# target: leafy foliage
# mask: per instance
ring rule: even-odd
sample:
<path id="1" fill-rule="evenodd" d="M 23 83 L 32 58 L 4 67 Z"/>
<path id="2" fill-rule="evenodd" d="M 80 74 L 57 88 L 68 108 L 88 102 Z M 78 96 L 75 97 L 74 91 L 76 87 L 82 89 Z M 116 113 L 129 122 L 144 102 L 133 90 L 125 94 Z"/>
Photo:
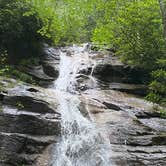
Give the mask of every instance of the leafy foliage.
<path id="1" fill-rule="evenodd" d="M 41 23 L 33 16 L 26 17 L 23 16 L 25 12 L 30 10 L 31 7 L 27 4 L 25 0 L 1 0 L 0 3 L 0 9 L 1 7 L 0 14 L 0 46 L 1 50 L 7 50 L 9 57 L 10 62 L 14 62 L 13 63 L 17 60 L 22 57 L 27 57 L 31 55 L 32 54 L 37 55 L 38 53 L 37 49 L 38 41 L 41 40 L 39 35 L 35 32 L 41 27 Z"/>
<path id="2" fill-rule="evenodd" d="M 92 30 L 95 26 L 95 10 L 94 6 L 98 2 L 95 0 L 89 0 L 91 1 L 83 0 L 81 1 L 77 0 L 64 0 L 62 1 L 54 0 L 1 0 L 0 3 L 0 48 L 7 50 L 10 57 L 13 58 L 9 61 L 14 61 L 16 56 L 20 57 L 18 59 L 23 57 L 36 56 L 40 54 L 40 48 L 43 41 L 56 45 L 63 45 L 82 42 L 89 41 L 90 35 Z"/>
<path id="3" fill-rule="evenodd" d="M 6 65 L 0 68 L 0 76 L 4 76 L 14 78 L 21 81 L 33 84 L 35 84 L 33 85 L 37 84 L 36 80 L 33 79 L 33 77 L 18 70 L 13 66 Z"/>
<path id="4" fill-rule="evenodd" d="M 157 71 L 152 72 L 153 81 L 151 82 L 149 86 L 150 92 L 148 96 L 147 95 L 147 99 L 153 102 L 159 103 L 160 104 L 164 106 L 166 106 L 166 60 L 160 59 L 158 62 L 159 66 L 160 64 L 160 69 L 156 70 Z"/>
<path id="5" fill-rule="evenodd" d="M 27 0 L 28 4 L 32 6 L 31 10 L 25 13 L 24 15 L 26 16 L 35 15 L 42 23 L 42 27 L 37 31 L 40 35 L 50 39 L 54 44 L 58 45 L 75 43 L 87 41 L 90 37 L 88 36 L 92 30 L 95 26 L 95 11 L 96 11 L 94 7 L 98 2 L 98 0 L 88 0 L 90 1 L 85 0 L 79 1 L 81 0 L 64 0 L 60 1 L 50 0 Z"/>
<path id="6" fill-rule="evenodd" d="M 92 40 L 98 43 L 110 45 L 110 47 L 115 47 L 117 50 L 117 54 L 121 56 L 123 61 L 127 63 L 133 65 L 137 65 L 149 69 L 154 69 L 156 66 L 156 60 L 164 55 L 165 49 L 163 34 L 162 20 L 159 8 L 158 0 L 149 0 L 123 1 L 117 1 L 113 0 L 108 2 L 103 6 L 102 10 L 105 10 L 104 19 L 98 21 L 98 25 L 94 31 Z"/>

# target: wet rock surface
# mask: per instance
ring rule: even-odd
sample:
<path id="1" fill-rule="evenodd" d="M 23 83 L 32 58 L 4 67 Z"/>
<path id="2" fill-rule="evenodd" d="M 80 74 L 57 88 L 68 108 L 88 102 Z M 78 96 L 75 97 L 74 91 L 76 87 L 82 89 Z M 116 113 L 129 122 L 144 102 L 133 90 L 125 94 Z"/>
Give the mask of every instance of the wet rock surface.
<path id="1" fill-rule="evenodd" d="M 122 166 L 137 166 L 142 166 L 149 165 L 147 166 L 157 165 L 164 166 L 166 163 L 166 151 L 165 153 L 166 145 L 166 119 L 162 119 L 159 115 L 154 112 L 152 104 L 144 101 L 144 100 L 135 96 L 120 92 L 112 90 L 88 90 L 84 92 L 84 100 L 86 97 L 86 104 L 88 101 L 88 109 L 91 113 L 92 118 L 99 127 L 103 133 L 107 133 L 109 137 L 110 143 L 112 147 L 112 159 L 113 165 Z M 110 105 L 104 103 L 110 103 Z M 110 107 L 112 105 L 115 107 Z"/>
<path id="2" fill-rule="evenodd" d="M 93 62 L 89 65 L 85 62 L 81 64 L 77 77 L 78 84 L 78 95 L 81 102 L 79 110 L 85 117 L 92 120 L 100 130 L 102 134 L 108 136 L 113 151 L 110 155 L 112 159 L 112 166 L 166 166 L 166 119 L 161 118 L 159 113 L 154 110 L 152 104 L 145 101 L 141 96 L 146 94 L 146 86 L 137 83 L 142 83 L 136 78 L 144 79 L 145 75 L 144 70 L 141 77 L 142 71 L 131 68 L 123 64 L 114 56 L 109 57 L 104 54 L 94 54 L 97 55 L 91 58 L 97 62 L 95 66 Z M 58 141 L 60 137 L 61 123 L 60 125 L 61 114 L 58 110 L 59 103 L 57 99 L 56 92 L 52 89 L 47 89 L 26 84 L 12 79 L 4 78 L 0 78 L 0 162 L 0 166 L 50 166 L 50 162 L 52 155 L 52 148 Z M 36 68 L 29 73 L 49 83 L 59 76 L 58 66 L 59 64 L 58 50 L 53 49 L 46 46 L 44 52 L 42 66 Z M 72 56 L 72 52 L 68 52 L 68 56 Z"/>
<path id="3" fill-rule="evenodd" d="M 47 46 L 49 45 L 44 44 L 42 56 L 41 62 L 42 64 L 44 73 L 45 73 L 49 76 L 55 78 L 57 78 L 59 74 L 59 70 L 60 54 L 60 49 L 56 49 L 52 47 Z"/>
<path id="4" fill-rule="evenodd" d="M 114 56 L 114 54 L 110 52 L 107 52 L 103 53 L 98 53 L 98 56 L 96 56 L 96 65 L 94 69 L 94 75 L 100 79 L 104 81 L 114 82 L 119 83 L 142 83 L 148 79 L 149 77 L 146 71 L 140 68 L 134 67 L 134 66 L 132 67 L 122 63 L 118 57 Z"/>
<path id="5" fill-rule="evenodd" d="M 21 66 L 20 69 L 24 72 L 34 77 L 36 80 L 46 82 L 50 82 L 54 81 L 54 78 L 49 76 L 45 73 L 44 74 L 43 67 L 41 65 L 39 66 Z"/>
<path id="6" fill-rule="evenodd" d="M 0 91 L 2 97 L 0 103 L 1 103 L 0 110 L 0 165 L 7 166 L 19 166 L 24 165 L 28 166 L 32 165 L 36 166 L 37 165 L 44 166 L 44 157 L 45 159 L 45 166 L 47 166 L 49 160 L 50 154 L 50 150 L 48 155 L 47 149 L 53 144 L 55 143 L 60 135 L 60 114 L 57 110 L 58 104 L 56 97 L 56 94 L 52 95 L 50 91 L 45 89 L 28 85 L 23 83 L 19 83 L 15 81 L 6 78 L 0 81 L 7 86 L 3 86 L 3 91 Z M 12 87 L 10 86 L 13 82 Z M 41 165 L 41 160 L 43 161 Z"/>
<path id="7" fill-rule="evenodd" d="M 61 49 L 60 48 L 56 48 L 58 49 L 48 46 L 50 45 L 44 44 L 43 45 L 41 52 L 39 63 L 38 65 L 33 65 L 35 64 L 29 65 L 22 65 L 18 67 L 18 69 L 30 75 L 36 80 L 37 80 L 39 85 L 45 87 L 49 87 L 55 80 L 59 75 L 59 69 L 60 57 L 60 53 Z"/>

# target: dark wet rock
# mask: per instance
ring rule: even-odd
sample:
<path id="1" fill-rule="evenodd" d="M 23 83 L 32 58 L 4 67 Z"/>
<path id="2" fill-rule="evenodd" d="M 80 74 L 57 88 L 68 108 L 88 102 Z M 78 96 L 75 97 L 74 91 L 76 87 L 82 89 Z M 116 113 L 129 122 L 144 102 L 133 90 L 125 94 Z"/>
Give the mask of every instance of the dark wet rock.
<path id="1" fill-rule="evenodd" d="M 57 78 L 59 74 L 59 70 L 58 72 L 59 68 L 58 67 L 59 63 L 57 64 L 54 62 L 45 61 L 44 63 L 43 61 L 43 69 L 46 74 L 52 77 Z M 55 67 L 56 65 L 57 67 L 58 68 Z"/>
<path id="2" fill-rule="evenodd" d="M 46 158 L 45 152 L 48 147 L 52 146 L 57 140 L 60 135 L 61 126 L 60 125 L 60 113 L 56 110 L 59 104 L 56 98 L 56 94 L 51 95 L 51 91 L 39 87 L 33 86 L 20 82 L 10 81 L 10 79 L 2 79 L 3 86 L 3 90 L 5 93 L 1 91 L 0 93 L 2 97 L 1 99 L 0 116 L 0 165 L 7 166 L 18 166 L 22 165 L 31 166 L 37 166 L 37 164 L 42 159 Z M 49 158 L 47 158 L 47 162 L 45 166 L 48 166 Z M 44 163 L 38 165 L 39 166 L 44 166 Z M 50 154 L 46 156 L 50 156 Z"/>
<path id="3" fill-rule="evenodd" d="M 17 107 L 19 109 L 25 109 L 32 112 L 43 113 L 53 113 L 55 112 L 54 109 L 49 106 L 49 103 L 46 102 L 42 100 L 38 99 L 28 96 L 19 96 L 15 95 L 17 96 L 5 96 L 3 100 L 3 104 L 11 105 Z"/>
<path id="4" fill-rule="evenodd" d="M 5 95 L 2 104 L 4 105 L 3 108 L 3 113 L 0 114 L 0 131 L 13 133 L 16 132 L 38 135 L 48 135 L 53 134 L 55 135 L 60 132 L 60 126 L 59 121 L 60 113 L 57 112 L 58 102 L 54 93 L 52 94 L 55 96 L 52 100 L 51 93 L 48 92 L 44 91 L 44 89 L 40 88 L 32 88 L 38 90 L 38 92 L 36 93 L 30 92 L 26 90 L 33 87 L 28 87 L 27 85 L 23 85 L 21 86 L 17 86 L 7 92 L 9 93 Z M 48 93 L 48 97 L 46 98 L 42 98 L 44 93 L 46 93 L 45 96 L 46 97 Z"/>
<path id="5" fill-rule="evenodd" d="M 37 158 L 42 157 L 43 151 L 49 146 L 55 142 L 57 137 L 60 133 L 60 124 L 58 120 L 54 121 L 46 119 L 31 115 L 18 115 L 2 114 L 1 112 L 0 119 L 0 154 L 1 162 L 4 163 L 14 166 L 14 165 L 18 166 L 19 164 L 30 165 L 34 164 L 35 165 Z"/>
<path id="6" fill-rule="evenodd" d="M 47 59 L 49 56 L 50 60 L 52 57 L 52 60 L 57 59 L 55 60 L 60 60 L 60 49 L 59 48 L 55 48 L 51 47 L 47 44 L 43 44 L 43 48 L 42 57 Z"/>
<path id="7" fill-rule="evenodd" d="M 55 136 L 33 136 L 24 134 L 12 133 L 2 133 L 1 131 L 0 135 L 2 139 L 0 141 L 1 145 L 1 149 L 5 149 L 4 147 L 6 146 L 8 150 L 10 150 L 11 153 L 13 151 L 18 152 L 23 151 L 28 154 L 34 154 L 41 153 L 43 146 L 46 146 L 50 144 L 55 142 L 56 141 Z M 17 144 L 16 142 L 11 140 L 18 140 L 18 141 Z M 14 146 L 17 145 L 17 146 L 13 148 L 12 145 Z M 22 146 L 25 146 L 23 149 Z"/>
<path id="8" fill-rule="evenodd" d="M 56 49 L 46 44 L 43 44 L 43 45 L 40 57 L 40 63 L 37 65 L 23 65 L 16 67 L 23 72 L 32 76 L 37 82 L 40 86 L 46 87 L 50 86 L 57 77 L 58 77 L 59 73 L 59 66 L 60 56 L 59 58 L 60 53 L 60 49 Z"/>
<path id="9" fill-rule="evenodd" d="M 121 109 L 120 107 L 116 105 L 111 103 L 103 102 L 103 103 L 108 109 L 112 109 L 118 111 L 122 110 Z"/>
<path id="10" fill-rule="evenodd" d="M 51 144 L 57 141 L 55 136 L 34 136 L 22 134 L 14 133 L 0 133 L 0 155 L 0 163 L 4 164 L 11 166 L 17 166 L 23 164 L 27 165 L 31 165 L 35 163 L 39 155 L 42 154 L 43 150 Z"/>
<path id="11" fill-rule="evenodd" d="M 95 66 L 93 74 L 100 79 L 106 81 L 122 83 L 143 83 L 145 80 L 146 82 L 148 77 L 149 78 L 146 71 L 140 68 L 132 67 L 129 66 L 122 63 L 121 62 L 118 57 L 112 55 L 106 54 L 102 56 L 96 58 L 97 61 L 97 65 Z"/>
<path id="12" fill-rule="evenodd" d="M 161 114 L 153 109 L 152 107 L 150 110 L 140 110 L 142 109 L 138 110 L 138 109 L 133 111 L 136 117 L 141 119 L 152 118 L 156 118 L 156 117 L 161 119 Z"/>
<path id="13" fill-rule="evenodd" d="M 3 101 L 4 97 L 4 94 L 2 93 L 0 93 L 0 101 Z"/>
<path id="14" fill-rule="evenodd" d="M 24 134 L 39 135 L 55 135 L 60 133 L 60 124 L 58 120 L 52 120 L 41 118 L 37 116 L 29 115 L 18 115 L 2 114 L 1 112 L 0 117 L 0 130 L 1 132 L 18 133 Z"/>
<path id="15" fill-rule="evenodd" d="M 89 118 L 89 113 L 87 109 L 86 110 L 86 105 L 82 102 L 81 101 L 79 108 L 79 109 L 81 113 L 84 117 Z"/>
<path id="16" fill-rule="evenodd" d="M 50 82 L 54 81 L 54 78 L 49 76 L 48 75 L 44 73 L 43 68 L 42 66 L 23 66 L 19 67 L 20 70 L 32 76 L 33 76 L 33 78 L 39 81 L 43 81 Z"/>
<path id="17" fill-rule="evenodd" d="M 40 91 L 34 88 L 28 88 L 27 91 L 37 93 L 35 92 L 39 92 Z"/>
<path id="18" fill-rule="evenodd" d="M 109 85 L 109 89 L 116 90 L 123 92 L 124 92 L 137 95 L 145 96 L 147 93 L 147 86 L 144 85 L 132 84 L 116 83 L 110 83 Z"/>
<path id="19" fill-rule="evenodd" d="M 88 66 L 87 68 L 83 68 L 79 70 L 80 77 L 82 73 L 82 76 L 86 77 L 86 76 L 90 75 L 92 70 L 92 66 Z M 86 64 L 81 64 L 84 65 Z"/>
<path id="20" fill-rule="evenodd" d="M 57 78 L 59 74 L 59 70 L 60 54 L 60 49 L 56 49 L 45 44 L 43 48 L 42 58 L 41 61 L 43 68 L 44 72 L 49 76 L 55 78 Z"/>
<path id="21" fill-rule="evenodd" d="M 95 79 L 87 78 L 85 78 L 84 81 L 80 80 L 78 87 L 77 86 L 78 91 L 85 91 L 89 89 L 94 89 L 92 88 L 98 87 L 97 82 Z"/>
<path id="22" fill-rule="evenodd" d="M 148 135 L 136 136 L 130 137 L 127 141 L 127 145 L 136 146 L 150 146 L 154 145 L 152 146 L 157 145 L 166 145 L 166 135 L 159 135 L 155 134 L 157 135 Z"/>
<path id="23" fill-rule="evenodd" d="M 3 100 L 3 104 L 13 106 L 20 110 L 26 110 L 31 112 L 42 113 L 54 113 L 58 114 L 56 110 L 59 104 L 56 97 L 56 95 L 55 93 L 52 97 L 50 94 L 49 90 L 47 91 L 41 88 L 37 87 L 30 86 L 22 83 L 21 85 L 17 85 L 17 83 L 15 87 L 9 90 L 7 94 L 4 94 Z M 34 92 L 35 90 L 35 94 Z"/>

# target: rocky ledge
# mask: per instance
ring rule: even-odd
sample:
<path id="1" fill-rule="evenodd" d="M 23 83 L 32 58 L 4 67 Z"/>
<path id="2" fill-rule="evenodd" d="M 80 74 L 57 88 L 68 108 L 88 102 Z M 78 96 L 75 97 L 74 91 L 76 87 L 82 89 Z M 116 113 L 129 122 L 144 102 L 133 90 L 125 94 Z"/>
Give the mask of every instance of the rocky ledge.
<path id="1" fill-rule="evenodd" d="M 144 69 L 133 66 L 130 66 L 125 64 L 120 61 L 119 57 L 115 56 L 113 53 L 109 52 L 99 52 L 95 58 L 96 64 L 94 70 L 94 76 L 100 79 L 101 80 L 109 82 L 126 83 L 130 83 L 139 84 L 148 81 L 148 78 L 150 78 L 146 71 Z"/>
<path id="2" fill-rule="evenodd" d="M 92 66 L 87 68 L 86 63 L 83 63 L 78 75 L 79 79 L 79 83 L 78 87 L 79 93 L 79 97 L 81 101 L 80 110 L 87 118 L 91 118 L 103 134 L 108 136 L 113 151 L 110 155 L 112 159 L 112 166 L 162 166 L 166 166 L 166 119 L 161 118 L 159 113 L 154 110 L 153 104 L 145 101 L 140 95 L 146 95 L 146 86 L 140 84 L 146 75 L 146 72 L 133 68 L 127 66 L 121 63 L 116 57 L 103 54 L 97 54 L 93 58 L 96 63 L 93 69 L 93 73 L 89 76 Z M 38 87 L 27 84 L 8 78 L 0 77 L 0 166 L 50 166 L 49 162 L 52 154 L 52 149 L 59 139 L 61 126 L 60 122 L 61 118 L 61 114 L 58 110 L 59 104 L 57 94 L 53 89 Z M 59 63 L 58 52 L 45 46 L 42 66 L 38 67 L 29 70 L 29 74 L 36 76 L 41 81 L 45 81 L 50 83 L 57 77 L 59 72 L 57 67 Z M 96 86 L 94 87 L 94 82 Z"/>
<path id="3" fill-rule="evenodd" d="M 112 149 L 112 153 L 110 155 L 112 159 L 112 165 L 121 166 L 133 166 L 137 165 L 142 166 L 149 166 L 156 165 L 165 166 L 166 160 L 166 119 L 162 119 L 159 113 L 154 110 L 152 104 L 147 102 L 139 97 L 115 90 L 101 89 L 91 89 L 84 91 L 80 97 L 81 102 L 80 109 L 87 118 L 91 117 L 101 131 L 101 134 L 106 134 L 109 138 Z M 1 101 L 0 114 L 0 165 L 5 166 L 20 166 L 24 165 L 29 166 L 49 166 L 49 162 L 52 154 L 52 149 L 60 137 L 60 113 L 57 109 L 59 105 L 56 94 L 52 89 L 45 89 L 26 84 L 12 79 L 1 78 L 1 90 L 0 97 Z M 88 108 L 89 114 L 87 111 L 85 108 Z"/>
<path id="4" fill-rule="evenodd" d="M 60 134 L 60 114 L 57 110 L 58 104 L 56 97 L 56 94 L 52 95 L 50 91 L 42 88 L 36 87 L 22 83 L 12 79 L 1 78 L 0 82 L 1 86 L 0 95 L 0 139 L 0 166 L 16 166 L 29 165 L 47 166 L 49 159 L 51 150 L 47 150 L 50 148 L 50 145 L 56 143 L 57 140 Z"/>
<path id="5" fill-rule="evenodd" d="M 18 69 L 30 75 L 37 81 L 40 86 L 45 87 L 49 87 L 53 82 L 59 75 L 59 71 L 60 55 L 61 49 L 59 48 L 56 49 L 56 48 L 51 47 L 46 44 L 43 44 L 43 47 L 41 51 L 41 56 L 39 65 L 22 65 L 18 67 Z"/>
<path id="6" fill-rule="evenodd" d="M 102 134 L 106 134 L 109 138 L 112 150 L 111 159 L 112 157 L 112 165 L 121 166 L 150 166 L 154 165 L 159 166 L 165 166 L 166 162 L 166 119 L 161 119 L 160 114 L 155 111 L 152 104 L 147 102 L 142 99 L 135 96 L 120 92 L 112 90 L 95 90 L 91 89 L 84 92 L 83 98 L 83 102 L 87 104 L 88 102 L 88 109 L 91 113 L 91 117 L 100 129 Z"/>

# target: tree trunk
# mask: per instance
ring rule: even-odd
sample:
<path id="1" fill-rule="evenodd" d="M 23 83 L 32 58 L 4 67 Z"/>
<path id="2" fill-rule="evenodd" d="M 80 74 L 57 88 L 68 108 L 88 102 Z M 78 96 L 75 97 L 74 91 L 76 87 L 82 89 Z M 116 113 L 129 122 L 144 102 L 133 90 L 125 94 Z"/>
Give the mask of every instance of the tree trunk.
<path id="1" fill-rule="evenodd" d="M 159 0 L 160 7 L 163 21 L 164 31 L 164 37 L 166 41 L 166 0 Z"/>

